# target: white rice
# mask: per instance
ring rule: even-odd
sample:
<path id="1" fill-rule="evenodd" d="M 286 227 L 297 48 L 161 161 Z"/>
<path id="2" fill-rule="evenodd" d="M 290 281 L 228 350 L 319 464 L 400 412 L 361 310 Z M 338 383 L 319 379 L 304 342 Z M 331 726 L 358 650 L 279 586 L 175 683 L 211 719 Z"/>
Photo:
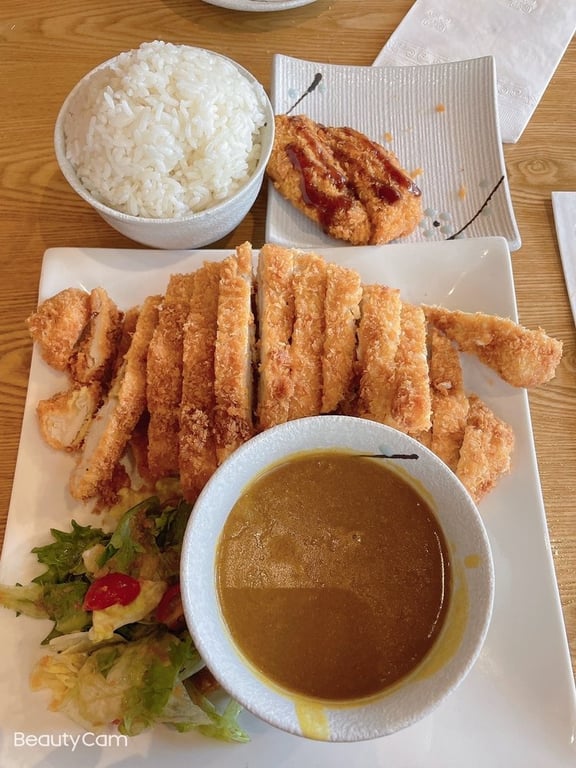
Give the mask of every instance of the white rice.
<path id="1" fill-rule="evenodd" d="M 103 204 L 132 215 L 156 218 L 180 218 L 191 212 L 200 211 L 233 195 L 247 180 L 256 166 L 261 150 L 259 135 L 265 120 L 263 88 L 252 83 L 230 62 L 214 53 L 155 40 L 118 56 L 111 65 L 98 69 L 72 101 L 64 122 L 66 153 L 82 184 Z"/>

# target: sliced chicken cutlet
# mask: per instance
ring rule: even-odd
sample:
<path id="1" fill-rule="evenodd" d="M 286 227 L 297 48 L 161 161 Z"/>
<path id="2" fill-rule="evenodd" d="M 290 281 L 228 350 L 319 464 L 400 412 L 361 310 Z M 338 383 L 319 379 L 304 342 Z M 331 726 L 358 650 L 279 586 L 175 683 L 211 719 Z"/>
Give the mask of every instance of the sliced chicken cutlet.
<path id="1" fill-rule="evenodd" d="M 91 422 L 83 444 L 78 463 L 70 476 L 70 492 L 74 498 L 84 501 L 104 493 L 107 485 L 111 482 L 117 465 L 122 457 L 126 446 L 146 406 L 146 367 L 147 353 L 158 318 L 158 307 L 162 296 L 150 296 L 143 302 L 129 348 L 102 405 Z"/>
<path id="2" fill-rule="evenodd" d="M 321 413 L 335 412 L 342 404 L 351 401 L 353 394 L 356 352 L 356 342 L 357 326 L 360 315 L 360 303 L 362 294 L 361 276 L 354 270 L 338 265 L 329 263 L 327 267 L 325 300 L 324 305 L 324 336 L 322 350 L 322 392 Z"/>
<path id="3" fill-rule="evenodd" d="M 121 331 L 118 343 L 116 358 L 113 365 L 112 372 L 113 377 L 115 376 L 122 365 L 126 354 L 131 344 L 140 312 L 140 306 L 136 306 L 130 308 L 124 312 L 123 317 Z"/>
<path id="4" fill-rule="evenodd" d="M 255 336 L 255 324 L 252 309 L 253 284 L 252 251 L 250 243 L 245 243 L 236 249 L 236 254 L 227 258 L 221 264 L 218 301 L 217 328 L 214 356 L 215 404 L 214 421 L 217 459 L 220 464 L 233 451 L 254 434 L 253 411 L 253 372 Z"/>
<path id="5" fill-rule="evenodd" d="M 257 270 L 258 362 L 257 419 L 258 428 L 262 430 L 284 422 L 288 420 L 289 407 L 294 388 L 291 376 L 291 361 L 290 344 L 294 321 L 294 297 L 292 289 L 294 258 L 294 250 L 271 244 L 265 244 L 259 253 Z"/>
<path id="6" fill-rule="evenodd" d="M 325 299 L 327 266 L 324 259 L 313 253 L 304 253 L 296 252 L 294 259 L 293 285 L 294 301 L 294 324 L 290 348 L 293 389 L 289 407 L 288 418 L 293 419 L 316 415 L 321 412 L 322 400 L 322 369 L 324 326 L 324 303 Z"/>
<path id="7" fill-rule="evenodd" d="M 182 490 L 187 499 L 193 500 L 216 469 L 217 463 L 214 423 L 215 394 L 214 389 L 214 353 L 216 341 L 220 274 L 221 264 L 206 262 L 195 274 L 194 287 L 187 321 L 184 326 L 183 350 L 182 389 L 180 413 L 179 465 Z"/>
<path id="8" fill-rule="evenodd" d="M 430 328 L 429 334 L 430 342 L 430 357 L 429 361 L 432 411 L 432 423 L 430 449 L 455 472 L 465 431 L 469 405 L 464 387 L 463 376 L 459 355 L 451 341 L 443 334 L 435 328 Z"/>
<path id="9" fill-rule="evenodd" d="M 431 402 L 427 348 L 427 336 L 425 315 L 421 307 L 402 302 L 400 313 L 400 331 L 395 358 L 390 409 L 391 425 L 404 432 L 414 435 L 427 431 L 431 424 Z"/>
<path id="10" fill-rule="evenodd" d="M 118 345 L 122 330 L 122 314 L 104 288 L 96 287 L 90 292 L 89 299 L 90 318 L 82 333 L 74 353 L 70 360 L 70 372 L 75 381 L 82 384 L 88 384 L 93 381 L 108 382 L 117 354 Z"/>
<path id="11" fill-rule="evenodd" d="M 280 115 L 275 118 L 276 131 L 274 146 L 267 168 L 267 173 L 279 193 L 312 220 L 318 223 L 324 232 L 335 238 L 357 244 L 381 244 L 412 233 L 422 216 L 421 193 L 414 181 L 402 167 L 395 155 L 363 134 L 348 127 L 326 127 L 302 115 L 291 116 Z"/>
<path id="12" fill-rule="evenodd" d="M 514 436 L 512 428 L 493 413 L 489 407 L 473 394 L 469 399 L 469 409 L 459 458 L 456 468 L 456 474 L 477 504 L 494 487 L 502 476 L 510 472 L 512 454 L 514 446 Z"/>
<path id="13" fill-rule="evenodd" d="M 357 350 L 359 383 L 358 392 L 357 415 L 387 424 L 391 422 L 391 408 L 394 391 L 395 363 L 401 330 L 401 305 L 400 290 L 381 285 L 364 285 L 360 308 L 361 314 L 358 329 L 358 345 Z"/>
<path id="14" fill-rule="evenodd" d="M 47 444 L 59 450 L 74 451 L 79 449 L 90 426 L 91 421 L 100 404 L 101 394 L 101 385 L 97 382 L 87 385 L 78 385 L 38 402 L 36 409 L 41 436 Z"/>
<path id="15" fill-rule="evenodd" d="M 329 236 L 356 244 L 366 244 L 370 237 L 370 223 L 365 208 L 348 186 L 348 181 L 343 169 L 337 162 L 325 137 L 323 126 L 302 115 L 293 116 L 279 115 L 275 119 L 275 141 L 267 169 L 267 173 L 278 192 L 309 218 L 317 223 Z"/>
<path id="16" fill-rule="evenodd" d="M 147 363 L 147 403 L 149 418 L 147 431 L 148 443 L 148 470 L 151 478 L 157 480 L 163 477 L 179 475 L 179 454 L 180 408 L 182 393 L 183 345 L 184 325 L 187 319 L 194 285 L 194 273 L 190 274 L 175 274 L 170 277 L 164 298 L 159 309 L 159 317 L 148 352 Z"/>
<path id="17" fill-rule="evenodd" d="M 529 387 L 541 385 L 553 378 L 562 355 L 562 342 L 547 335 L 542 329 L 530 330 L 507 318 L 481 313 L 468 313 L 436 306 L 425 306 L 428 321 L 444 333 L 456 344 L 460 351 L 473 354 L 486 365 L 492 369 L 506 382 L 517 387 Z"/>
<path id="18" fill-rule="evenodd" d="M 38 348 L 42 357 L 46 363 L 56 370 L 67 371 L 70 359 L 76 348 L 82 334 L 90 319 L 90 295 L 85 291 L 78 288 L 67 288 L 42 302 L 34 313 L 27 318 L 27 325 L 33 341 L 38 344 Z"/>

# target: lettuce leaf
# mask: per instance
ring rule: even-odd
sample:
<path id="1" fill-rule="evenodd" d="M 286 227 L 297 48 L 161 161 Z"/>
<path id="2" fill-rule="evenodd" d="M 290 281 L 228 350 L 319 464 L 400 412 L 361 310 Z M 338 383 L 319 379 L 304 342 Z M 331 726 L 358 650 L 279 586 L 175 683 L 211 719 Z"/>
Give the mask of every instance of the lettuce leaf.
<path id="1" fill-rule="evenodd" d="M 83 609 L 83 600 L 88 587 L 88 582 L 81 580 L 60 583 L 46 583 L 43 587 L 43 602 L 49 617 L 55 622 L 54 630 L 50 635 L 54 637 L 54 631 L 61 634 L 66 634 L 77 631 L 81 631 L 89 626 L 91 621 L 90 614 Z"/>
<path id="2" fill-rule="evenodd" d="M 230 698 L 222 713 L 218 712 L 214 703 L 198 690 L 191 680 L 185 680 L 185 686 L 191 698 L 206 714 L 210 719 L 210 724 L 198 726 L 198 730 L 205 736 L 228 742 L 246 743 L 250 741 L 250 737 L 238 723 L 237 719 L 243 708 L 238 702 Z"/>
<path id="3" fill-rule="evenodd" d="M 22 614 L 35 618 L 49 618 L 43 599 L 44 591 L 42 585 L 36 583 L 32 583 L 27 585 L 18 585 L 12 586 L 4 585 L 0 585 L 0 605 L 16 612 Z"/>
<path id="4" fill-rule="evenodd" d="M 167 579 L 178 575 L 181 544 L 186 526 L 191 510 L 191 505 L 183 500 L 173 499 L 162 501 L 156 495 L 144 499 L 124 512 L 118 521 L 117 526 L 99 560 L 99 565 L 108 569 L 132 575 L 139 578 Z"/>
<path id="5" fill-rule="evenodd" d="M 32 553 L 36 554 L 39 563 L 47 566 L 46 570 L 32 581 L 39 584 L 63 582 L 71 576 L 81 575 L 86 572 L 82 555 L 84 551 L 95 544 L 108 540 L 109 536 L 99 529 L 88 526 L 82 526 L 72 519 L 71 524 L 71 530 L 67 532 L 51 528 L 51 535 L 54 540 L 51 544 L 33 548 Z"/>

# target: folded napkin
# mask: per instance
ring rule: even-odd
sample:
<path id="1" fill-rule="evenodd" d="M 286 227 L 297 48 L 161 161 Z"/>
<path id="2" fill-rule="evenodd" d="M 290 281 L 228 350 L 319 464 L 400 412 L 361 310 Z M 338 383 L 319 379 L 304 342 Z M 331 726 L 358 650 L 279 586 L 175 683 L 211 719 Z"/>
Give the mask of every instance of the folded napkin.
<path id="1" fill-rule="evenodd" d="M 558 243 L 570 302 L 574 320 L 576 324 L 576 192 L 556 191 L 551 194 Z"/>
<path id="2" fill-rule="evenodd" d="M 467 2 L 460 0 L 417 0 L 375 60 L 374 65 L 406 65 L 440 63 L 489 55 L 494 56 L 496 63 L 498 106 L 502 141 L 514 143 L 519 139 L 548 84 L 576 29 L 576 0 L 478 0 Z"/>

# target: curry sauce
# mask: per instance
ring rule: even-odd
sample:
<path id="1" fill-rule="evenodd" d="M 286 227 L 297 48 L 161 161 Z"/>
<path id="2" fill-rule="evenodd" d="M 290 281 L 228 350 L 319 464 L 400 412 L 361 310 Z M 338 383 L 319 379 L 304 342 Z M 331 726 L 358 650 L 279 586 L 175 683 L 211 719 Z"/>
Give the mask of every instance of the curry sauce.
<path id="1" fill-rule="evenodd" d="M 383 690 L 413 670 L 432 647 L 442 625 L 449 597 L 450 570 L 446 544 L 434 513 L 411 482 L 383 461 L 341 451 L 306 452 L 270 468 L 247 487 L 228 517 L 220 539 L 217 558 L 217 583 L 222 612 L 236 646 L 261 674 L 290 692 L 316 698 L 340 701 L 367 697 Z"/>

